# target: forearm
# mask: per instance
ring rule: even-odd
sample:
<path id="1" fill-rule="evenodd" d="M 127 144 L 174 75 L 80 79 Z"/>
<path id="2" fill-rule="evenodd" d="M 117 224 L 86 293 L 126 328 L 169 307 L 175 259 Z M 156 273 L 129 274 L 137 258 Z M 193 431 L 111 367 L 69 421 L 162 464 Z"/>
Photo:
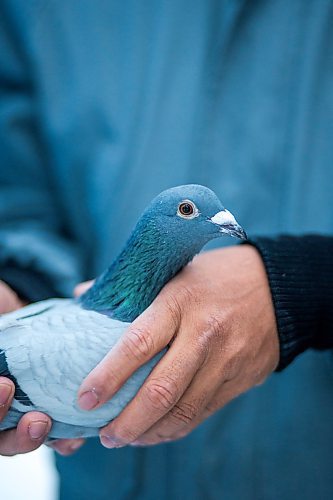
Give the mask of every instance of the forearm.
<path id="1" fill-rule="evenodd" d="M 268 276 L 276 315 L 280 344 L 280 361 L 277 369 L 280 370 L 287 366 L 296 356 L 308 348 L 323 349 L 333 348 L 333 237 L 327 237 L 314 235 L 299 237 L 282 236 L 277 238 L 254 238 L 250 243 L 255 246 L 262 256 Z"/>

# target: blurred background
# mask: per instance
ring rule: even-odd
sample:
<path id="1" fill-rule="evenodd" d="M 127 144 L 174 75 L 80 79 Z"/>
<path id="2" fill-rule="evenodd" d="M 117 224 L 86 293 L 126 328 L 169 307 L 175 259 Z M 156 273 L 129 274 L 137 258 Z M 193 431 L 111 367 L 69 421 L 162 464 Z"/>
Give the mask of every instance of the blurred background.
<path id="1" fill-rule="evenodd" d="M 37 500 L 56 500 L 58 496 L 58 476 L 54 466 L 54 459 L 53 452 L 45 446 L 29 454 L 12 457 L 0 457 L 0 464 L 1 500 L 26 500 L 30 499 Z"/>

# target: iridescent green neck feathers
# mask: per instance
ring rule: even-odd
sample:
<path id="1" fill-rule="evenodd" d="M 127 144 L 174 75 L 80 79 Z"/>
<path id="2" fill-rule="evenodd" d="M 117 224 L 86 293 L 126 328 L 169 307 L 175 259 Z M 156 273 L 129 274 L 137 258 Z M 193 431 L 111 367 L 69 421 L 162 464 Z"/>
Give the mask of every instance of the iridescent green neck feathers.
<path id="1" fill-rule="evenodd" d="M 114 318 L 126 322 L 131 322 L 138 316 L 150 305 L 164 285 L 181 269 L 192 259 L 195 252 L 190 248 L 181 249 L 166 237 L 166 234 L 157 227 L 153 219 L 144 219 L 139 222 L 128 241 L 124 249 L 110 267 L 96 280 L 94 284 L 79 300 L 83 307 L 108 314 Z"/>

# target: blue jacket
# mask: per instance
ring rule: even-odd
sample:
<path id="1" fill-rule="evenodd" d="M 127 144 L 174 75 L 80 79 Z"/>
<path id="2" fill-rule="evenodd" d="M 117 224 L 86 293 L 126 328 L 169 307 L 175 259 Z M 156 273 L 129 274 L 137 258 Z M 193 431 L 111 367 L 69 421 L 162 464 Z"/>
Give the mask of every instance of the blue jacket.
<path id="1" fill-rule="evenodd" d="M 1 0 L 0 15 L 0 275 L 34 300 L 51 294 L 70 295 L 74 284 L 101 271 L 118 252 L 142 209 L 157 192 L 174 185 L 195 181 L 212 187 L 251 234 L 263 234 L 319 232 L 333 233 L 333 69 L 333 3 L 327 0 L 253 2 L 249 0 L 185 0 L 155 1 L 67 0 L 49 1 Z M 332 499 L 333 489 L 333 395 L 332 362 L 329 353 L 306 353 L 282 374 L 274 374 L 267 383 L 234 401 L 182 441 L 149 449 L 125 449 L 108 451 L 92 440 L 73 458 L 56 458 L 62 477 L 61 498 L 66 500 L 171 499 L 257 500 Z"/>

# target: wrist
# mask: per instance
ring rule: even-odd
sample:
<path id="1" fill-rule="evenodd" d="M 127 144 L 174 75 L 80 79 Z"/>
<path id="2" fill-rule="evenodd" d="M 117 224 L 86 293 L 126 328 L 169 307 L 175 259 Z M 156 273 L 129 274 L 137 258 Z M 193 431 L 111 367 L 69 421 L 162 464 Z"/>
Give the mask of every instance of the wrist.
<path id="1" fill-rule="evenodd" d="M 277 321 L 280 346 L 280 362 L 277 370 L 283 369 L 299 354 L 309 348 L 325 349 L 333 347 L 333 338 L 331 334 L 333 294 L 333 273 L 331 259 L 333 248 L 333 238 L 311 235 L 313 236 L 295 237 L 284 236 L 277 238 L 255 238 L 249 243 L 255 246 L 260 253 L 266 268 L 272 294 Z"/>

